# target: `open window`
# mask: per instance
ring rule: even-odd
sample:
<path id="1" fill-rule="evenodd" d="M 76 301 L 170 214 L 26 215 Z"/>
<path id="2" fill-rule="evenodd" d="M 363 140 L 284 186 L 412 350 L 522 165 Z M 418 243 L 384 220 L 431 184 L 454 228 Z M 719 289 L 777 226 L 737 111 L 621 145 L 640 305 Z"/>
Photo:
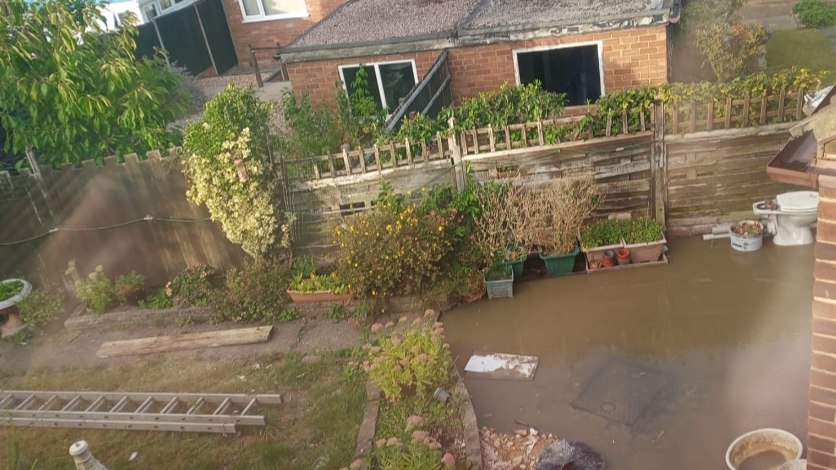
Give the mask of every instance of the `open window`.
<path id="1" fill-rule="evenodd" d="M 559 46 L 554 48 L 544 49 L 539 48 L 514 51 L 514 56 L 517 74 L 517 80 L 519 84 L 529 84 L 537 80 L 541 82 L 545 90 L 566 94 L 566 106 L 573 106 L 584 105 L 588 101 L 595 102 L 604 92 L 603 75 L 601 59 L 601 42 L 591 44 Z"/>
<path id="2" fill-rule="evenodd" d="M 406 61 L 371 63 L 363 64 L 368 77 L 367 91 L 375 100 L 381 109 L 388 108 L 389 112 L 393 111 L 399 104 L 401 99 L 405 98 L 417 83 L 418 79 L 414 61 Z M 339 69 L 344 88 L 349 95 L 355 93 L 354 83 L 361 64 L 354 65 L 340 66 Z"/>

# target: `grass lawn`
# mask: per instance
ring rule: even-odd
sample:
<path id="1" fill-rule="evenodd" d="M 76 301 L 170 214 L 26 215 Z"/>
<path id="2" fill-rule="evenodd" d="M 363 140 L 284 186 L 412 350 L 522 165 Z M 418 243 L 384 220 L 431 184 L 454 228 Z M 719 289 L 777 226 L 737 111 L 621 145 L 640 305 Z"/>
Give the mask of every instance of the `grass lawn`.
<path id="1" fill-rule="evenodd" d="M 826 70 L 831 73 L 825 78 L 825 85 L 836 83 L 836 52 L 833 48 L 828 37 L 819 30 L 815 29 L 775 30 L 767 44 L 767 73 L 773 73 L 781 69 L 797 66 L 817 71 Z"/>
<path id="2" fill-rule="evenodd" d="M 0 377 L 3 388 L 42 390 L 78 390 L 179 392 L 280 393 L 287 399 L 282 405 L 262 408 L 257 413 L 267 416 L 267 427 L 240 427 L 240 436 L 227 436 L 187 433 L 29 428 L 16 430 L 21 457 L 18 466 L 8 470 L 64 470 L 73 466 L 68 450 L 70 444 L 81 439 L 88 441 L 92 453 L 111 470 L 133 469 L 200 470 L 218 469 L 243 470 L 310 470 L 320 455 L 328 459 L 322 470 L 336 470 L 351 463 L 365 406 L 365 378 L 343 373 L 344 359 L 338 354 L 324 355 L 320 362 L 304 364 L 300 355 L 289 354 L 256 359 L 207 362 L 194 362 L 182 358 L 152 359 L 139 365 L 86 370 L 34 371 L 25 374 Z M 0 426 L 0 462 L 5 462 L 11 447 L 11 429 Z M 130 456 L 135 451 L 139 453 L 135 461 L 128 462 Z"/>

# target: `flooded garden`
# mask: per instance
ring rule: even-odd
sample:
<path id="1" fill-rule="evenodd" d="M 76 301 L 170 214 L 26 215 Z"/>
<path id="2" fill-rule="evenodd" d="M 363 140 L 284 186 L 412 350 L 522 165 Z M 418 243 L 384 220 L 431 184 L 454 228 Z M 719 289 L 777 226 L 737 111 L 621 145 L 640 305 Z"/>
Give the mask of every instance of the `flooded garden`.
<path id="1" fill-rule="evenodd" d="M 456 308 L 442 317 L 452 354 L 461 373 L 473 352 L 485 351 L 534 356 L 540 361 L 532 381 L 494 380 L 464 376 L 480 425 L 508 433 L 528 426 L 563 438 L 585 442 L 606 457 L 607 467 L 615 470 L 640 468 L 725 469 L 725 453 L 732 441 L 743 433 L 760 428 L 783 428 L 806 442 L 807 398 L 809 381 L 813 246 L 777 247 L 768 242 L 758 252 L 744 253 L 732 250 L 727 240 L 706 241 L 691 238 L 669 241 L 669 265 L 524 282 L 515 286 L 514 298 L 480 302 Z"/>

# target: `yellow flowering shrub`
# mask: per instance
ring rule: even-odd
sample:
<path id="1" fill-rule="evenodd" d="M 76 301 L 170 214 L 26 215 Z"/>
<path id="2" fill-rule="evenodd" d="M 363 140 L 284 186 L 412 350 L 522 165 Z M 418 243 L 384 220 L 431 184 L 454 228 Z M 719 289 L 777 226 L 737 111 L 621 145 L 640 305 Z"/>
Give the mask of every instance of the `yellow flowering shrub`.
<path id="1" fill-rule="evenodd" d="M 336 239 L 339 246 L 338 267 L 341 277 L 348 285 L 349 290 L 359 297 L 383 298 L 395 295 L 407 295 L 419 293 L 423 288 L 443 274 L 443 267 L 453 249 L 454 234 L 459 218 L 454 215 L 441 214 L 390 196 L 379 199 L 374 210 L 358 215 L 354 221 L 336 230 Z"/>
<path id="2" fill-rule="evenodd" d="M 186 196 L 194 203 L 206 205 L 213 220 L 220 223 L 228 239 L 234 243 L 239 243 L 246 252 L 255 257 L 262 257 L 281 237 L 283 243 L 287 243 L 287 237 L 282 237 L 279 197 L 280 191 L 276 180 L 269 145 L 269 118 L 271 105 L 258 99 L 251 88 L 243 89 L 231 86 L 208 103 L 203 118 L 188 127 L 185 138 L 186 151 L 183 170 L 189 184 Z"/>

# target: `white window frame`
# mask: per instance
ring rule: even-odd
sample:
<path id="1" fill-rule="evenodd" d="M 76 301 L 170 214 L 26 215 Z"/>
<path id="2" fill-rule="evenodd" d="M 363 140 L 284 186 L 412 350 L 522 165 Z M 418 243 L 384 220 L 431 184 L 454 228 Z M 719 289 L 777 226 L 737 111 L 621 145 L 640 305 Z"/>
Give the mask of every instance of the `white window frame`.
<path id="1" fill-rule="evenodd" d="M 195 3 L 193 0 L 182 0 L 178 3 L 173 0 L 169 0 L 171 5 L 167 9 L 162 9 L 158 0 L 152 0 L 150 1 L 145 1 L 138 4 L 143 21 L 148 23 L 151 19 L 147 18 L 144 10 L 146 6 L 153 5 L 157 13 L 155 19 L 172 12 L 182 9 Z"/>
<path id="2" fill-rule="evenodd" d="M 606 96 L 605 82 L 604 78 L 605 76 L 603 50 L 603 41 L 599 40 L 597 41 L 591 41 L 554 45 L 517 49 L 512 50 L 515 73 L 516 84 L 521 85 L 518 58 L 518 54 L 522 53 L 539 52 L 551 50 L 589 46 L 593 45 L 597 46 L 599 59 L 599 68 L 601 96 Z"/>
<path id="3" fill-rule="evenodd" d="M 380 71 L 379 67 L 382 65 L 394 64 L 411 63 L 413 73 L 414 81 L 416 85 L 419 83 L 416 64 L 414 59 L 405 59 L 403 60 L 399 60 L 351 64 L 342 65 L 338 66 L 338 69 L 343 88 L 346 94 L 348 94 L 348 90 L 344 72 L 344 68 L 357 68 L 361 65 L 374 68 L 377 80 L 378 90 L 381 98 L 382 106 L 389 109 L 390 112 L 395 110 L 398 104 L 396 102 L 393 107 L 386 102 L 386 98 L 382 84 Z"/>
<path id="4" fill-rule="evenodd" d="M 309 16 L 306 0 L 303 0 L 303 11 L 295 13 L 290 13 L 278 15 L 266 15 L 263 4 L 263 0 L 257 0 L 259 13 L 256 15 L 247 16 L 243 1 L 244 0 L 238 0 L 239 5 L 242 15 L 242 23 L 251 23 L 286 19 L 301 18 L 305 18 Z"/>

